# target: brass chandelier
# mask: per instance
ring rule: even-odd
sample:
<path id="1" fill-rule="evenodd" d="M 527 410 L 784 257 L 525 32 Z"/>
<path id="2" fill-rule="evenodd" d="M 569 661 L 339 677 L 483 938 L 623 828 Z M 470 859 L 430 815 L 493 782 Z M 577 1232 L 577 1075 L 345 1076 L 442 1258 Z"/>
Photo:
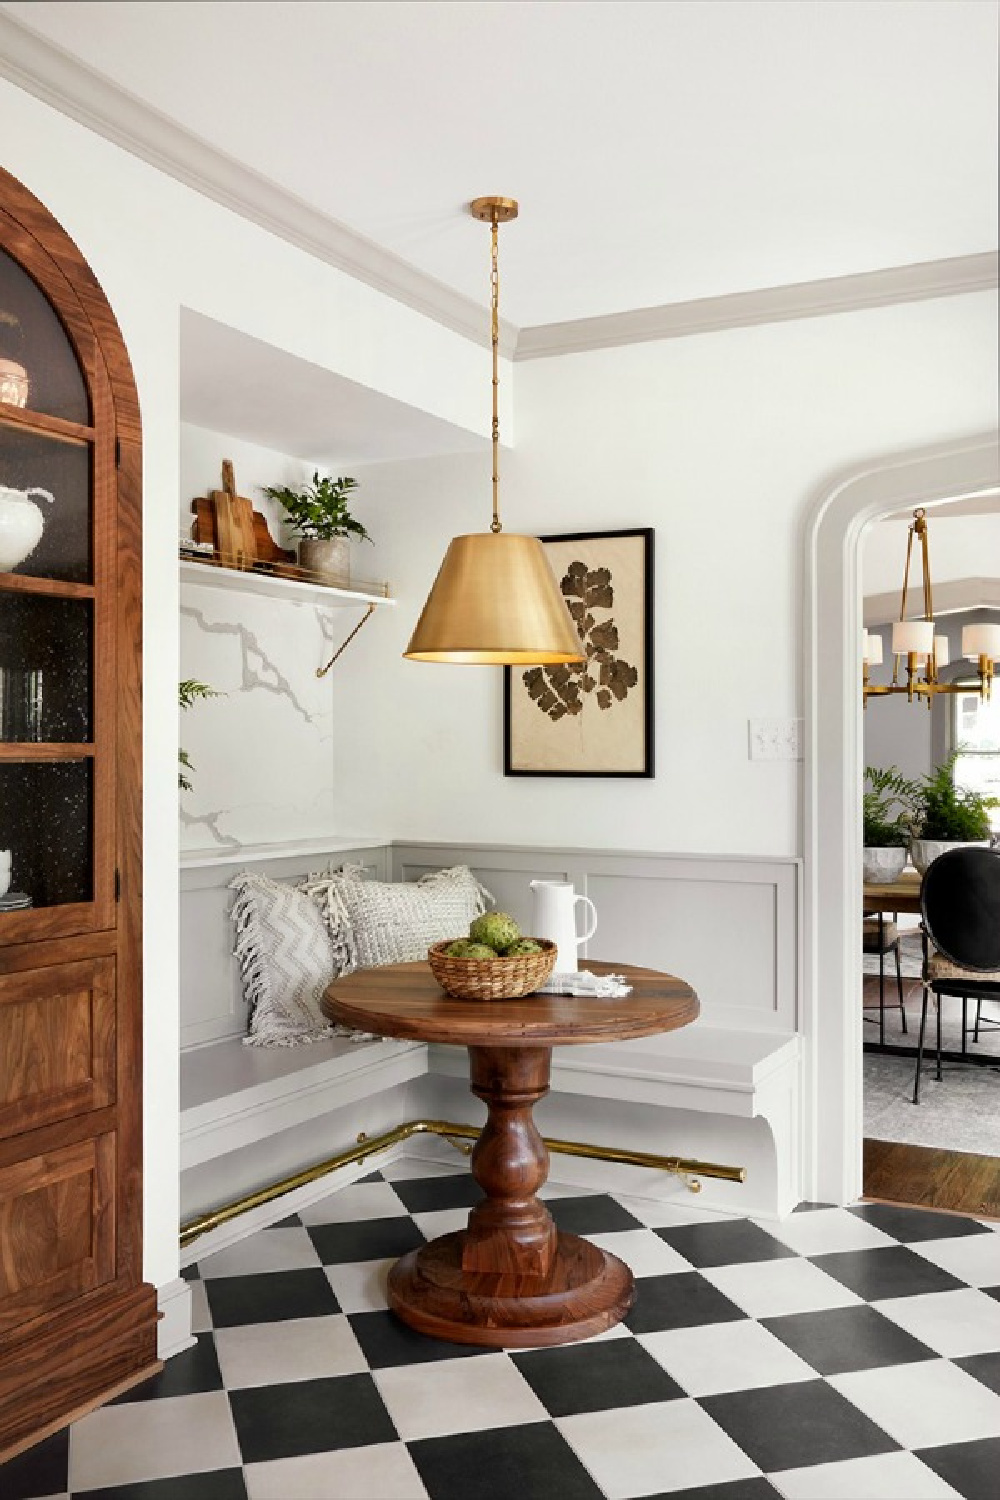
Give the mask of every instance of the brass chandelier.
<path id="1" fill-rule="evenodd" d="M 924 700 L 929 710 L 935 695 L 978 692 L 984 700 L 989 700 L 996 664 L 1000 658 L 1000 623 L 981 622 L 964 626 L 962 633 L 962 656 L 977 663 L 978 683 L 940 681 L 939 670 L 949 664 L 949 644 L 947 636 L 935 633 L 929 557 L 928 529 L 925 510 L 918 507 L 909 526 L 899 619 L 892 624 L 893 676 L 889 684 L 872 684 L 869 680 L 869 668 L 883 661 L 881 637 L 864 630 L 862 636 L 863 678 L 863 704 L 867 708 L 869 696 L 905 694 L 910 702 Z M 920 543 L 924 612 L 923 618 L 905 619 L 911 559 L 915 537 Z M 899 681 L 900 665 L 905 660 L 906 682 Z"/>
<path id="2" fill-rule="evenodd" d="M 451 541 L 404 656 L 412 660 L 442 663 L 500 665 L 572 663 L 584 660 L 580 638 L 538 538 L 502 532 L 498 506 L 499 436 L 498 399 L 499 287 L 498 264 L 498 225 L 517 218 L 517 201 L 495 196 L 478 198 L 469 205 L 470 214 L 491 226 L 492 458 L 493 519 L 490 532 L 458 536 Z"/>

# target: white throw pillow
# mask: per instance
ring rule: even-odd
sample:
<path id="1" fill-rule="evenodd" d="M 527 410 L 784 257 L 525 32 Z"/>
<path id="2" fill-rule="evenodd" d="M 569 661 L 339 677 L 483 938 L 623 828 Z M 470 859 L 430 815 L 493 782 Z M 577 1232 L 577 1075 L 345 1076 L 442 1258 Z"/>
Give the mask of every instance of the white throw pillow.
<path id="1" fill-rule="evenodd" d="M 311 876 L 299 888 L 313 898 L 324 915 L 329 929 L 348 949 L 351 967 L 366 968 L 425 959 L 430 945 L 443 939 L 467 935 L 470 923 L 494 903 L 492 895 L 481 886 L 468 866 L 456 866 L 427 874 L 415 882 L 381 882 L 362 878 L 359 867 L 348 867 L 340 872 Z"/>
<path id="2" fill-rule="evenodd" d="M 249 1008 L 247 1044 L 290 1046 L 318 1041 L 339 1034 L 366 1040 L 368 1034 L 330 1025 L 319 1008 L 323 992 L 333 979 L 350 967 L 348 946 L 323 918 L 314 901 L 294 886 L 273 880 L 262 874 L 243 871 L 229 885 L 237 893 L 231 913 L 235 928 L 235 953 L 241 973 L 244 996 Z"/>

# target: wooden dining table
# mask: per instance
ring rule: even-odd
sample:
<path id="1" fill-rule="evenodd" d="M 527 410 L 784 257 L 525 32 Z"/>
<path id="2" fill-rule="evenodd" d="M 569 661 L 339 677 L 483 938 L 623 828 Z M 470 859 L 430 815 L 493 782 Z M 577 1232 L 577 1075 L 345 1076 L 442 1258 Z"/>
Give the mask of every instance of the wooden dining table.
<path id="1" fill-rule="evenodd" d="M 547 1179 L 549 1154 L 533 1119 L 533 1107 L 549 1090 L 552 1047 L 637 1038 L 682 1027 L 699 1015 L 699 999 L 683 980 L 655 970 L 587 960 L 591 972 L 622 974 L 631 991 L 623 997 L 569 996 L 542 994 L 490 1001 L 457 999 L 443 993 L 425 961 L 357 971 L 334 981 L 323 995 L 322 1010 L 330 1020 L 381 1035 L 468 1047 L 471 1091 L 487 1105 L 488 1116 L 472 1154 L 471 1170 L 485 1197 L 470 1211 L 467 1228 L 435 1239 L 396 1262 L 388 1277 L 389 1302 L 396 1315 L 419 1332 L 458 1343 L 503 1347 L 552 1345 L 585 1338 L 612 1327 L 626 1315 L 634 1298 L 633 1274 L 621 1260 L 586 1239 L 559 1231 L 538 1192 Z"/>

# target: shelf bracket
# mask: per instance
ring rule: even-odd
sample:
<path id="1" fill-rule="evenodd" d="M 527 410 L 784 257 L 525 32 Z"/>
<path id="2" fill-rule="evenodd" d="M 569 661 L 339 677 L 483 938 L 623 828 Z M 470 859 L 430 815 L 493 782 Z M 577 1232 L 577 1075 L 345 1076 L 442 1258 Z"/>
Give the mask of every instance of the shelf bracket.
<path id="1" fill-rule="evenodd" d="M 316 669 L 316 677 L 321 678 L 327 674 L 374 612 L 376 607 L 375 603 L 370 603 L 361 619 L 326 664 L 320 668 Z"/>

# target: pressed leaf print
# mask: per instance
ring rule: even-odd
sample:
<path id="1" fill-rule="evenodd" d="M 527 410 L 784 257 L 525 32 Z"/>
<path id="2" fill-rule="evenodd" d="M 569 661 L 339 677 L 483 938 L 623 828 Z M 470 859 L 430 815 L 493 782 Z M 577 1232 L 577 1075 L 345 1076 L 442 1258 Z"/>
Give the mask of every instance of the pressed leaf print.
<path id="1" fill-rule="evenodd" d="M 582 663 L 532 668 L 521 675 L 531 701 L 554 722 L 582 714 L 586 696 L 591 695 L 602 713 L 612 710 L 616 702 L 622 702 L 638 682 L 638 668 L 615 654 L 619 647 L 619 632 L 613 617 L 602 617 L 614 607 L 614 591 L 611 570 L 605 567 L 590 569 L 581 561 L 572 561 L 559 583 L 583 645 L 585 659 Z"/>

